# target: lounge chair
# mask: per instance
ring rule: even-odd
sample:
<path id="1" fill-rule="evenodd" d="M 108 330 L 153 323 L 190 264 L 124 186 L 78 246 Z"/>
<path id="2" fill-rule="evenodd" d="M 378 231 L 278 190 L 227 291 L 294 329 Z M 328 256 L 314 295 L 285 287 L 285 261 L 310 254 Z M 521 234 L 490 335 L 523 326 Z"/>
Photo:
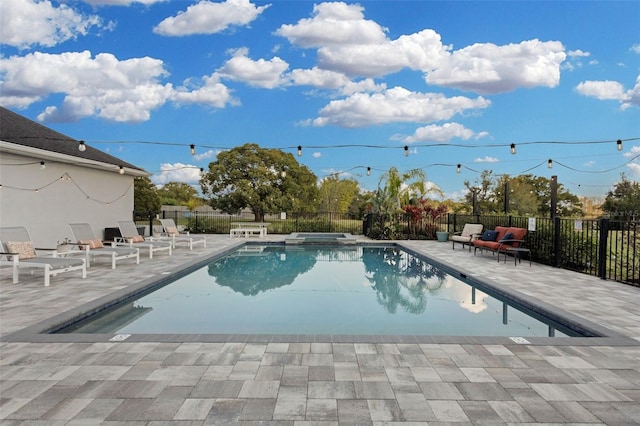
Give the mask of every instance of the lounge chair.
<path id="1" fill-rule="evenodd" d="M 463 226 L 463 231 L 454 233 L 451 238 L 453 243 L 453 249 L 455 249 L 455 244 L 457 243 L 462 244 L 463 250 L 466 244 L 469 246 L 469 251 L 471 251 L 472 241 L 475 239 L 479 238 L 482 233 L 483 228 L 483 224 L 472 224 L 468 223 Z"/>
<path id="2" fill-rule="evenodd" d="M 131 248 L 137 247 L 146 248 L 149 252 L 149 258 L 152 259 L 154 252 L 167 251 L 170 256 L 172 253 L 172 243 L 168 241 L 153 240 L 151 237 L 147 242 L 144 237 L 139 234 L 136 226 L 133 221 L 118 221 L 118 226 L 122 237 L 116 237 L 114 244 L 118 246 L 127 246 Z"/>
<path id="3" fill-rule="evenodd" d="M 74 271 L 81 271 L 82 278 L 86 278 L 86 264 L 85 259 L 62 256 L 60 258 L 56 250 L 47 249 L 48 257 L 41 253 L 46 249 L 35 249 L 28 230 L 24 227 L 2 227 L 0 230 L 0 265 L 8 265 L 13 267 L 13 284 L 19 283 L 19 272 L 20 268 L 40 268 L 44 270 L 44 287 L 50 286 L 50 276 L 54 276 L 59 273 Z"/>
<path id="4" fill-rule="evenodd" d="M 72 223 L 70 226 L 77 244 L 81 249 L 86 250 L 86 259 L 87 267 L 90 267 L 90 260 L 95 260 L 95 256 L 109 256 L 111 259 L 111 268 L 116 270 L 116 261 L 126 259 L 135 259 L 137 265 L 139 262 L 139 249 L 135 248 L 119 247 L 105 246 L 101 239 L 97 238 L 90 224 L 86 223 Z"/>
<path id="5" fill-rule="evenodd" d="M 162 238 L 168 238 L 172 243 L 174 250 L 177 243 L 185 243 L 189 248 L 189 250 L 192 250 L 194 244 L 202 244 L 206 248 L 206 236 L 197 236 L 188 234 L 180 234 L 176 225 L 173 219 L 159 219 L 162 225 L 163 229 Z"/>

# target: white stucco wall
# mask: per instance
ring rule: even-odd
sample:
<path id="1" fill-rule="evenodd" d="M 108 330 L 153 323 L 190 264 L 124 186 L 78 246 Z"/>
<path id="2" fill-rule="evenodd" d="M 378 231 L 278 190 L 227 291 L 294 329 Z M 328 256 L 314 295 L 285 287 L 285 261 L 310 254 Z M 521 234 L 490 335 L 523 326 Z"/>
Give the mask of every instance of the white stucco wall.
<path id="1" fill-rule="evenodd" d="M 117 227 L 117 220 L 131 220 L 134 200 L 133 176 L 66 163 L 56 162 L 55 160 L 45 161 L 46 168 L 42 169 L 40 164 L 24 165 L 8 165 L 35 162 L 39 163 L 40 159 L 3 152 L 0 156 L 0 182 L 3 186 L 0 190 L 0 226 L 27 226 L 36 247 L 53 248 L 66 237 L 72 239 L 73 235 L 68 223 L 81 222 L 90 223 L 99 238 L 103 238 L 104 227 Z"/>

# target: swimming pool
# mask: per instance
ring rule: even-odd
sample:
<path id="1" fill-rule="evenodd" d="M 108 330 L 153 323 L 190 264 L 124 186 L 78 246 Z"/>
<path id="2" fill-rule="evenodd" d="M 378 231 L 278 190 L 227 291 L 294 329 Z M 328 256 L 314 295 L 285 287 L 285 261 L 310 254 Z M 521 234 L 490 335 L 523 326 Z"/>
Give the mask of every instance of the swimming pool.
<path id="1" fill-rule="evenodd" d="M 65 333 L 191 334 L 358 335 L 511 336 L 573 336 L 578 334 L 552 321 L 546 321 L 492 296 L 488 290 L 472 286 L 450 275 L 419 257 L 394 246 L 320 246 L 248 245 L 151 292 L 137 297 L 59 331 Z"/>

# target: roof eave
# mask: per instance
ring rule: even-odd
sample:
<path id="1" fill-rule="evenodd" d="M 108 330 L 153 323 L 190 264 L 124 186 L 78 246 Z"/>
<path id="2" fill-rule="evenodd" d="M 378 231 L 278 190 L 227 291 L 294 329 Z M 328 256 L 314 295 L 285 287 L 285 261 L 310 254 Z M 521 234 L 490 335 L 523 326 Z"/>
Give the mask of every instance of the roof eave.
<path id="1" fill-rule="evenodd" d="M 63 154 L 41 149 L 0 140 L 0 152 L 5 152 L 15 154 L 28 156 L 40 159 L 42 161 L 49 161 L 76 165 L 106 171 L 117 172 L 121 169 L 120 165 L 101 162 Z M 144 170 L 127 167 L 122 167 L 125 175 L 130 175 L 138 177 L 147 177 L 152 174 Z"/>

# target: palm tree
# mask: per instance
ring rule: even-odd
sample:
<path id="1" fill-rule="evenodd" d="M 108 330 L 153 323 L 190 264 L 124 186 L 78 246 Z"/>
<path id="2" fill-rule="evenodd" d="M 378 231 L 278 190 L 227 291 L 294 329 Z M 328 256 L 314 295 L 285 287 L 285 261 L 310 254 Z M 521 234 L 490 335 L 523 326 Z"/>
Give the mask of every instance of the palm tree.
<path id="1" fill-rule="evenodd" d="M 394 201 L 394 206 L 397 211 L 401 211 L 403 206 L 408 204 L 412 198 L 421 198 L 427 192 L 426 187 L 426 176 L 421 169 L 413 169 L 401 174 L 395 167 L 391 167 L 388 172 L 382 175 L 379 182 L 379 189 L 382 182 L 386 181 L 384 187 L 388 194 Z"/>

